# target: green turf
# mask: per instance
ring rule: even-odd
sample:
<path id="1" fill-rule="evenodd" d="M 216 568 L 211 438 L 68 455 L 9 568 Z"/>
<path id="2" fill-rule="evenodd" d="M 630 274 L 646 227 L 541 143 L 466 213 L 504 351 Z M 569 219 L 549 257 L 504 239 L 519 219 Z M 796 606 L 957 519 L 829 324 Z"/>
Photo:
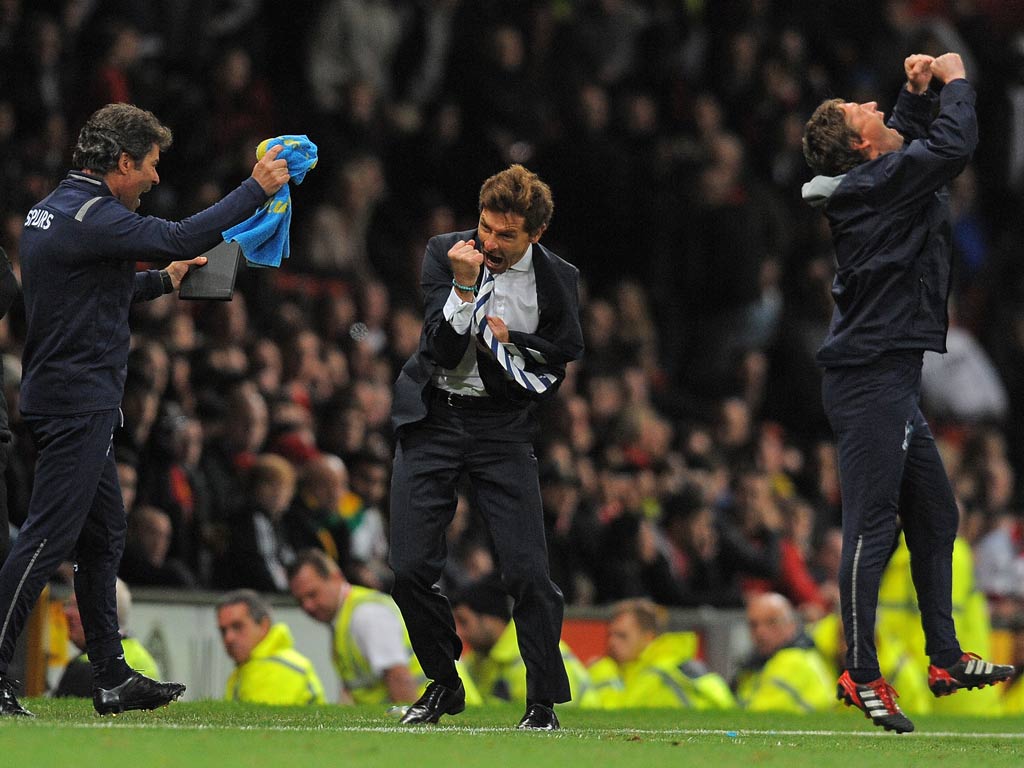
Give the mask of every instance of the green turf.
<path id="1" fill-rule="evenodd" d="M 377 766 L 420 768 L 526 767 L 533 768 L 648 768 L 665 765 L 706 768 L 721 766 L 774 766 L 824 768 L 855 765 L 859 768 L 909 768 L 916 766 L 991 768 L 1024 765 L 1024 718 L 918 717 L 916 733 L 899 736 L 882 732 L 853 710 L 809 716 L 671 711 L 586 712 L 560 708 L 563 730 L 556 734 L 517 732 L 511 727 L 521 714 L 521 706 L 477 708 L 443 721 L 447 725 L 413 729 L 399 726 L 378 707 L 271 708 L 215 702 L 179 703 L 153 713 L 130 713 L 113 718 L 98 718 L 87 701 L 39 699 L 23 702 L 38 715 L 34 720 L 0 718 L 0 765 L 16 768 L 60 766 L 118 768 L 264 766 L 370 768 Z"/>

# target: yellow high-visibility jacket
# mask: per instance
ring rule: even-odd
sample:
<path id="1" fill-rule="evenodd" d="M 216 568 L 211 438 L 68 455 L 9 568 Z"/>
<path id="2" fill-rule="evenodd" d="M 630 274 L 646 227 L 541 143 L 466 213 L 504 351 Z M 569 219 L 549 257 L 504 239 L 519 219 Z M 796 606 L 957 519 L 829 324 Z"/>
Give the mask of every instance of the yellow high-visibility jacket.
<path id="1" fill-rule="evenodd" d="M 352 637 L 350 629 L 354 611 L 361 605 L 368 603 L 377 603 L 386 607 L 394 612 L 402 629 L 404 643 L 409 653 L 408 665 L 410 674 L 421 690 L 425 685 L 425 678 L 419 663 L 412 650 L 407 631 L 398 608 L 390 596 L 375 590 L 357 585 L 352 585 L 335 620 L 332 661 L 341 682 L 357 704 L 381 704 L 389 701 L 387 686 L 382 676 L 374 672 L 365 656 Z"/>
<path id="2" fill-rule="evenodd" d="M 784 711 L 801 713 L 816 711 L 827 711 L 836 707 L 835 680 L 822 657 L 808 639 L 805 643 L 782 648 L 769 658 L 762 666 L 744 668 L 737 676 L 735 688 L 736 698 L 741 708 L 753 711 Z"/>
<path id="3" fill-rule="evenodd" d="M 592 695 L 582 701 L 583 706 L 609 709 L 628 708 L 667 708 L 726 709 L 736 707 L 736 702 L 725 680 L 719 674 L 708 672 L 700 662 L 694 660 L 697 647 L 697 638 L 694 632 L 674 632 L 661 634 L 645 648 L 636 660 L 620 665 L 608 657 L 601 658 L 590 667 Z"/>
<path id="4" fill-rule="evenodd" d="M 254 647 L 249 659 L 236 667 L 227 681 L 225 700 L 280 705 L 320 704 L 325 702 L 323 686 L 310 660 L 294 649 L 293 639 L 288 626 L 282 623 L 272 625 L 267 635 Z"/>

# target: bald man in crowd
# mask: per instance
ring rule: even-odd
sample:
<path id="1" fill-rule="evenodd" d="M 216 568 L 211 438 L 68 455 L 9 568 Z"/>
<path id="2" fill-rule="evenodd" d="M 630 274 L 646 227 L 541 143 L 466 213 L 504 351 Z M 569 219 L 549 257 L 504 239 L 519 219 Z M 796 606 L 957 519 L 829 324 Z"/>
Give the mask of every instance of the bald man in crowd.
<path id="1" fill-rule="evenodd" d="M 753 646 L 753 654 L 738 673 L 734 686 L 737 700 L 741 707 L 753 711 L 785 711 L 798 713 L 830 710 L 835 707 L 834 686 L 827 665 L 802 627 L 798 614 L 788 599 L 777 593 L 765 593 L 751 597 L 747 607 L 747 620 Z"/>

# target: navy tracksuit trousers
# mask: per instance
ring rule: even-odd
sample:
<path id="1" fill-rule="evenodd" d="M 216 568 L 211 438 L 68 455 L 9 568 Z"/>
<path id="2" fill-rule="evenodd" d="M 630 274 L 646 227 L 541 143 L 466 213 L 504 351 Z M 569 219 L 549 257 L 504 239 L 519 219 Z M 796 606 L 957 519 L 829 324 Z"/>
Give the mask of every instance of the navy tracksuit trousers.
<path id="1" fill-rule="evenodd" d="M 847 648 L 846 666 L 856 681 L 867 682 L 880 676 L 875 643 L 875 619 L 880 579 L 896 542 L 899 514 L 911 556 L 911 570 L 921 613 L 927 654 L 947 667 L 961 655 L 952 617 L 952 550 L 959 519 L 954 495 L 932 435 L 919 407 L 922 354 L 919 350 L 887 354 L 867 365 L 827 368 L 823 377 L 823 403 L 835 435 L 842 495 L 843 541 L 840 577 L 841 609 Z"/>
<path id="2" fill-rule="evenodd" d="M 62 561 L 76 557 L 75 589 L 90 658 L 97 661 L 122 654 L 116 609 L 115 582 L 126 536 L 126 521 L 112 446 L 112 436 L 121 419 L 119 409 L 75 416 L 24 418 L 34 437 L 38 453 L 34 484 L 27 517 L 0 572 L 0 673 L 5 673 L 14 653 L 15 643 L 43 587 Z"/>

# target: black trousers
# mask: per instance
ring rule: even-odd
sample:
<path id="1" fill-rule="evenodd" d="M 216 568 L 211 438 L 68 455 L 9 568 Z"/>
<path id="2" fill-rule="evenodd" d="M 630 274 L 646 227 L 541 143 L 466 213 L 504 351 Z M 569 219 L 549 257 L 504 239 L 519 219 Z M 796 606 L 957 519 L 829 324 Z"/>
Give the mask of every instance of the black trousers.
<path id="1" fill-rule="evenodd" d="M 115 582 L 126 536 L 126 522 L 112 446 L 113 431 L 120 423 L 120 409 L 96 413 L 64 417 L 33 417 L 25 419 L 38 448 L 37 468 L 27 517 L 0 572 L 0 673 L 5 672 L 14 654 L 15 643 L 40 592 L 59 564 L 77 551 L 75 588 L 90 657 L 93 661 L 122 654 L 116 609 Z"/>
<path id="2" fill-rule="evenodd" d="M 925 652 L 933 659 L 960 655 L 952 615 L 952 549 L 958 526 L 958 507 L 933 437 L 919 407 L 922 353 L 914 352 L 888 354 L 865 366 L 826 369 L 823 378 L 823 403 L 836 437 L 842 498 L 843 542 L 840 576 L 841 610 L 847 647 L 846 669 L 879 677 L 875 637 L 875 620 L 880 579 L 895 544 L 900 517 L 911 557 L 911 568 L 926 640 Z"/>
<path id="3" fill-rule="evenodd" d="M 414 650 L 428 679 L 451 679 L 462 650 L 449 603 L 437 586 L 447 557 L 445 532 L 455 513 L 456 485 L 463 471 L 467 473 L 494 542 L 502 582 L 514 600 L 513 615 L 521 653 L 527 669 L 527 696 L 531 700 L 569 701 L 570 688 L 559 648 L 564 606 L 561 590 L 550 580 L 536 460 L 532 445 L 533 418 L 524 411 L 483 410 L 460 407 L 434 396 L 425 420 L 402 428 L 396 450 L 391 492 L 391 540 L 390 563 L 396 577 L 392 594 L 403 615 Z"/>

